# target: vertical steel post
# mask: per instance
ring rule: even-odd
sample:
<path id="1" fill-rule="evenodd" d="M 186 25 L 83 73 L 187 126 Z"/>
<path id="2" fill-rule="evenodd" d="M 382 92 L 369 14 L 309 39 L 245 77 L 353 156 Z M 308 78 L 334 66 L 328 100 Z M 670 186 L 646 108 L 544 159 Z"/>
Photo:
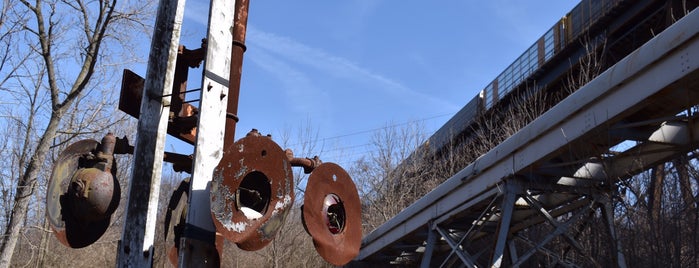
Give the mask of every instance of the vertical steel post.
<path id="1" fill-rule="evenodd" d="M 428 225 L 427 229 L 428 235 L 424 253 L 422 259 L 420 266 L 421 267 L 430 267 L 430 265 L 435 245 L 437 241 L 437 235 L 435 230 L 433 230 L 433 224 L 431 221 Z"/>
<path id="2" fill-rule="evenodd" d="M 505 195 L 503 199 L 501 217 L 500 223 L 498 227 L 498 234 L 494 250 L 492 267 L 501 267 L 503 259 L 504 250 L 507 243 L 507 239 L 510 229 L 510 225 L 517 195 L 521 192 L 521 186 L 512 180 L 506 181 L 505 190 Z"/>
<path id="3" fill-rule="evenodd" d="M 182 19 L 184 10 L 185 0 L 170 1 L 166 0 L 160 1 L 153 35 L 139 117 L 138 130 L 128 194 L 128 203 L 126 208 L 124 225 L 121 240 L 118 248 L 117 267 L 152 267 L 153 247 L 163 160 L 165 138 L 168 121 L 170 97 L 163 97 L 171 92 L 173 80 Z"/>

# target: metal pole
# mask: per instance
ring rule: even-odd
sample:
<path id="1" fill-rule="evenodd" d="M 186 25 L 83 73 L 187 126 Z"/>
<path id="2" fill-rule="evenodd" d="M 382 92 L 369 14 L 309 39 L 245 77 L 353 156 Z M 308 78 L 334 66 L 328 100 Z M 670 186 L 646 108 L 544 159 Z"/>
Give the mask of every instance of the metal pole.
<path id="1" fill-rule="evenodd" d="M 167 0 L 160 1 L 153 35 L 140 111 L 140 115 L 131 178 L 129 184 L 128 199 L 122 236 L 118 249 L 117 267 L 152 267 L 153 246 L 163 159 L 165 138 L 168 121 L 170 97 L 162 97 L 171 93 L 182 19 L 186 0 L 171 1 Z"/>
<path id="2" fill-rule="evenodd" d="M 235 141 L 235 136 L 236 124 L 238 120 L 237 112 L 238 108 L 239 94 L 242 70 L 243 55 L 246 49 L 245 43 L 249 4 L 249 0 L 235 0 L 235 18 L 232 33 L 233 37 L 230 61 L 231 61 L 228 97 L 226 127 L 224 137 L 224 152 L 229 145 L 232 145 Z"/>

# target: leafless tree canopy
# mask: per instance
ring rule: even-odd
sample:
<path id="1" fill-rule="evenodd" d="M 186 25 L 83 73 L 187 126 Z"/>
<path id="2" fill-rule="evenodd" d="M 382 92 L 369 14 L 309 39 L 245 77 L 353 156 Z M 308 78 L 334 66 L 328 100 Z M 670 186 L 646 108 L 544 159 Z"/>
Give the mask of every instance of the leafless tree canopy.
<path id="1" fill-rule="evenodd" d="M 0 217 L 0 231 L 3 235 L 0 241 L 0 266 L 7 266 L 11 263 L 19 241 L 30 241 L 33 233 L 45 238 L 48 231 L 43 219 L 43 198 L 52 160 L 64 146 L 81 138 L 93 138 L 111 131 L 118 135 L 129 133 L 124 127 L 124 116 L 115 113 L 118 88 L 118 79 L 124 63 L 131 63 L 144 56 L 133 53 L 138 50 L 131 38 L 140 38 L 136 33 L 147 33 L 151 11 L 151 1 L 65 1 L 61 0 L 43 1 L 17 1 L 5 0 L 0 15 L 0 80 L 0 115 L 4 141 L 0 163 L 3 167 L 0 172 L 0 199 L 5 209 Z"/>

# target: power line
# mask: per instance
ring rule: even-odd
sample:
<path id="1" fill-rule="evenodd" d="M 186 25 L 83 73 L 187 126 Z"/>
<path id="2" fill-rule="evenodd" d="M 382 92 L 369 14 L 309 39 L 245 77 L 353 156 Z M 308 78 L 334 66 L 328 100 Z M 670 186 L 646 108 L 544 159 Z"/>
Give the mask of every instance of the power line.
<path id="1" fill-rule="evenodd" d="M 448 113 L 436 115 L 420 119 L 407 121 L 405 122 L 376 128 L 367 130 L 358 131 L 340 135 L 322 138 L 317 141 L 323 143 L 330 140 L 343 138 L 377 131 L 412 124 L 410 123 L 422 122 L 454 114 L 454 112 Z M 294 144 L 288 145 L 288 147 L 291 147 L 309 143 L 307 140 L 306 142 L 302 142 Z M 353 147 L 362 146 L 362 145 L 358 145 Z M 368 143 L 363 145 L 370 145 Z"/>

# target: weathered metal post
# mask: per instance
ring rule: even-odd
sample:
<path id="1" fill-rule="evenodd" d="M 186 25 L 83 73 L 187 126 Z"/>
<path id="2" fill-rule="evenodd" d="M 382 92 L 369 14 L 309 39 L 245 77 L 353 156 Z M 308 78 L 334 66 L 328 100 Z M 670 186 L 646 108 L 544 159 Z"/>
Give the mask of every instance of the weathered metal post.
<path id="1" fill-rule="evenodd" d="M 182 19 L 186 0 L 161 0 L 160 2 L 153 35 L 140 111 L 141 111 L 138 126 L 138 135 L 135 147 L 131 178 L 128 193 L 128 203 L 126 209 L 124 226 L 121 240 L 118 248 L 117 267 L 152 267 L 153 246 L 163 159 L 165 138 L 168 121 L 170 96 L 164 97 L 171 93 Z"/>
<path id="2" fill-rule="evenodd" d="M 210 201 L 210 184 L 214 170 L 222 157 L 225 144 L 232 144 L 234 140 L 235 124 L 237 120 L 237 112 L 244 46 L 245 28 L 247 21 L 248 0 L 211 0 L 207 41 L 207 50 L 202 85 L 195 149 L 186 225 L 180 244 L 178 263 L 179 267 L 201 266 L 218 268 L 222 238 L 216 238 L 216 230 L 212 220 Z"/>

